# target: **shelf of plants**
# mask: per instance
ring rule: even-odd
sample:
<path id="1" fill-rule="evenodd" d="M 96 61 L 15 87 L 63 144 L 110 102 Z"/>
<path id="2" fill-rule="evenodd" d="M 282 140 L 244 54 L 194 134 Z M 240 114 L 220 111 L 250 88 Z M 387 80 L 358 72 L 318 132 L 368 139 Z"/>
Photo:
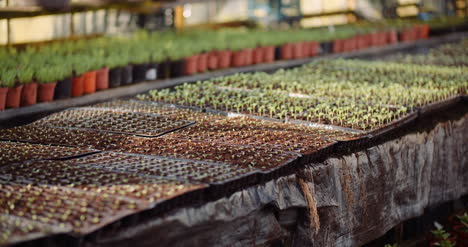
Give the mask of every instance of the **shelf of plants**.
<path id="1" fill-rule="evenodd" d="M 315 56 L 321 54 L 347 52 L 377 46 L 393 44 L 399 41 L 411 41 L 427 38 L 429 34 L 429 25 L 436 25 L 437 22 L 424 23 L 411 21 L 395 21 L 382 23 L 366 23 L 338 26 L 331 32 L 327 29 L 303 29 L 285 31 L 273 30 L 224 29 L 219 31 L 197 30 L 178 32 L 161 32 L 149 33 L 142 31 L 128 36 L 104 37 L 85 40 L 59 42 L 41 46 L 29 46 L 24 49 L 0 48 L 0 110 L 31 105 L 38 103 L 91 94 L 97 91 L 144 81 L 189 75 L 233 67 L 249 66 L 254 64 L 269 63 L 279 60 L 297 59 Z M 460 21 L 456 19 L 442 22 L 443 25 L 449 26 Z"/>
<path id="2" fill-rule="evenodd" d="M 146 213 L 157 215 L 175 208 L 169 205 L 163 210 L 161 205 L 197 204 L 208 198 L 219 198 L 250 185 L 269 182 L 273 178 L 293 174 L 300 168 L 345 151 L 342 142 L 358 141 L 382 134 L 382 130 L 398 127 L 400 123 L 417 119 L 428 105 L 467 95 L 468 75 L 464 66 L 443 66 L 339 59 L 318 61 L 290 70 L 280 70 L 272 74 L 260 73 L 231 75 L 193 84 L 184 84 L 173 89 L 156 90 L 129 100 L 118 100 L 81 108 L 75 108 L 54 114 L 33 123 L 0 131 L 0 139 L 11 142 L 3 142 L 1 161 L 7 160 L 0 168 L 0 217 L 18 218 L 18 224 L 2 226 L 9 229 L 0 241 L 8 243 L 40 236 L 64 232 L 75 237 L 87 236 L 113 222 L 121 221 L 105 228 L 121 227 L 125 218 Z M 444 54 L 452 54 L 468 44 L 464 42 L 457 45 L 445 46 L 438 51 Z M 57 230 L 37 235 L 32 222 Z M 103 151 L 93 154 L 83 152 L 86 148 Z M 28 226 L 22 233 L 15 232 L 17 226 Z"/>

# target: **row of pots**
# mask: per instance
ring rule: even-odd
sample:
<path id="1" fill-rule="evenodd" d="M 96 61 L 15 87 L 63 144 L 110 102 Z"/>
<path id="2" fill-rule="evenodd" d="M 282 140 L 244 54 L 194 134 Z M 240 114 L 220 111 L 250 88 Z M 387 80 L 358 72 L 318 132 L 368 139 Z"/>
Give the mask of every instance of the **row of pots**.
<path id="1" fill-rule="evenodd" d="M 314 56 L 321 54 L 347 52 L 362 49 L 373 46 L 380 46 L 397 43 L 399 39 L 405 41 L 427 38 L 429 33 L 428 25 L 419 25 L 402 31 L 399 36 L 396 31 L 390 31 L 359 35 L 349 38 L 320 43 L 312 41 L 289 43 L 278 46 L 267 46 L 245 49 L 238 51 L 214 51 L 198 54 L 176 61 L 165 61 L 158 64 L 143 64 L 129 65 L 112 69 L 106 68 L 85 73 L 79 76 L 47 84 L 41 84 L 33 83 L 12 88 L 0 88 L 0 110 L 35 104 L 37 102 L 46 102 L 54 100 L 80 96 L 109 88 L 113 88 L 143 81 L 171 78 L 202 73 L 207 71 L 274 62 L 276 60 L 300 59 Z"/>

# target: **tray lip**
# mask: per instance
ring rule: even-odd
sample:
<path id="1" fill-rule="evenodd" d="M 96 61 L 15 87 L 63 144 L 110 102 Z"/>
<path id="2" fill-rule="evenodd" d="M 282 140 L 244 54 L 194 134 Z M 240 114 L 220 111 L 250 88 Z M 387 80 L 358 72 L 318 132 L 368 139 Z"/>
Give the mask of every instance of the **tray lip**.
<path id="1" fill-rule="evenodd" d="M 427 115 L 432 113 L 443 109 L 448 108 L 464 100 L 468 100 L 468 96 L 466 95 L 459 94 L 448 97 L 447 99 L 441 101 L 437 101 L 417 108 L 421 116 Z"/>

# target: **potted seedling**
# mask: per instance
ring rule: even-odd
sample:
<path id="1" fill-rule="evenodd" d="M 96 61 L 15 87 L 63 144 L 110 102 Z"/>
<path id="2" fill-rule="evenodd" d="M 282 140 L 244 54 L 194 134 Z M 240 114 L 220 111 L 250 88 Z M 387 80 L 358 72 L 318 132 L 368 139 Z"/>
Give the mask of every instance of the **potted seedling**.
<path id="1" fill-rule="evenodd" d="M 61 57 L 54 60 L 53 65 L 56 68 L 55 71 L 57 77 L 57 81 L 54 93 L 54 100 L 61 99 L 65 99 L 71 97 L 72 88 L 72 84 L 73 66 L 70 62 L 67 61 L 67 57 L 63 58 L 64 57 Z"/>
<path id="2" fill-rule="evenodd" d="M 105 64 L 106 60 L 102 51 L 99 54 L 94 56 L 95 61 L 96 63 L 96 67 L 100 68 L 96 70 L 96 90 L 104 90 L 109 88 L 109 68 L 107 64 L 106 63 Z"/>
<path id="3" fill-rule="evenodd" d="M 89 64 L 84 60 L 89 59 L 85 56 L 79 55 L 77 55 L 69 59 L 73 59 L 72 63 L 73 67 L 73 72 L 74 76 L 72 80 L 72 89 L 71 93 L 72 97 L 77 97 L 83 95 L 84 91 L 84 82 L 85 78 L 84 74 L 89 71 Z"/>
<path id="4" fill-rule="evenodd" d="M 131 60 L 130 61 L 133 67 L 132 74 L 133 83 L 136 83 L 141 82 L 146 80 L 146 74 L 148 69 L 148 65 L 150 58 L 150 53 L 143 47 L 139 45 L 135 46 L 131 53 L 131 57 L 130 55 Z"/>
<path id="5" fill-rule="evenodd" d="M 60 70 L 58 66 L 45 66 L 37 69 L 35 73 L 36 78 L 39 83 L 38 96 L 38 101 L 41 102 L 48 102 L 53 101 L 54 97 L 54 91 L 56 86 L 56 82 L 59 74 L 60 74 Z"/>
<path id="6" fill-rule="evenodd" d="M 152 51 L 150 57 L 150 61 L 148 65 L 148 69 L 146 75 L 146 80 L 155 80 L 159 77 L 159 73 L 158 69 L 160 64 L 163 63 L 164 59 L 164 55 L 162 51 L 159 49 L 154 49 L 154 51 Z"/>
<path id="7" fill-rule="evenodd" d="M 19 82 L 19 83 L 23 85 L 22 93 L 21 98 L 21 106 L 27 106 L 31 105 L 36 104 L 37 100 L 37 90 L 38 86 L 36 81 L 33 80 L 33 77 L 34 73 L 33 68 L 28 66 L 25 66 L 19 69 L 18 70 L 17 74 Z"/>
<path id="8" fill-rule="evenodd" d="M 14 76 L 12 80 L 11 80 L 7 77 L 9 77 L 8 73 L 5 68 L 5 70 L 0 70 L 0 111 L 5 109 L 8 91 L 10 87 L 11 89 L 14 85 Z"/>
<path id="9" fill-rule="evenodd" d="M 3 86 L 1 87 L 5 87 L 8 88 L 5 105 L 6 108 L 16 108 L 20 106 L 21 93 L 23 86 L 24 85 L 19 85 L 16 83 L 17 77 L 16 78 L 17 73 L 15 69 L 5 69 L 1 74 L 1 81 Z"/>

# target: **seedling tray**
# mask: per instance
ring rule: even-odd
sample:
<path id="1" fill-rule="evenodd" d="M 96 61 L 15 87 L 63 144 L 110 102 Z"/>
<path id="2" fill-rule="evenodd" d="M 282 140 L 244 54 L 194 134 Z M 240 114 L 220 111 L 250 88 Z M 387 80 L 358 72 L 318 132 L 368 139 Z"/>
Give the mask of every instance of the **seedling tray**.
<path id="1" fill-rule="evenodd" d="M 140 100 L 116 100 L 112 101 L 98 104 L 91 106 L 97 108 L 103 108 L 114 109 L 120 111 L 127 111 L 148 113 L 152 113 L 173 119 L 181 119 L 199 122 L 207 121 L 211 121 L 222 118 L 220 116 L 201 113 L 200 111 L 193 111 L 187 110 L 190 108 L 180 108 L 173 105 L 161 104 L 159 103 Z"/>
<path id="2" fill-rule="evenodd" d="M 48 145 L 32 144 L 18 142 L 14 142 L 0 141 L 0 167 L 7 165 L 12 163 L 25 161 L 30 160 L 46 160 L 67 159 L 99 152 L 95 150 L 83 149 L 74 147 L 52 146 Z"/>
<path id="3" fill-rule="evenodd" d="M 3 167 L 0 171 L 0 176 L 8 177 L 15 181 L 48 186 L 60 186 L 77 189 L 83 191 L 89 191 L 135 201 L 142 207 L 147 207 L 154 204 L 185 192 L 204 187 L 207 185 L 185 183 L 163 178 L 155 178 L 145 175 L 108 170 L 88 165 L 83 161 L 88 158 L 85 157 L 80 160 L 56 161 L 37 161 L 25 162 Z"/>
<path id="4" fill-rule="evenodd" d="M 176 120 L 149 113 L 145 113 L 125 111 L 120 111 L 103 108 L 88 108 L 74 108 L 54 114 L 39 121 L 38 124 L 42 124 L 46 126 L 55 127 L 93 130 L 113 133 L 124 134 L 146 137 L 156 137 L 167 133 L 190 125 L 194 123 L 193 121 L 181 120 Z"/>
<path id="5" fill-rule="evenodd" d="M 132 174 L 142 176 L 148 176 L 159 179 L 166 179 L 197 184 L 223 184 L 247 176 L 254 174 L 258 171 L 252 168 L 218 163 L 196 161 L 192 160 L 153 156 L 147 155 L 129 154 L 113 152 L 105 152 L 80 158 L 73 161 L 75 164 L 89 166 L 99 169 L 103 169 L 112 171 Z"/>
<path id="6" fill-rule="evenodd" d="M 207 141 L 201 141 L 164 137 L 143 140 L 133 146 L 127 146 L 119 151 L 126 153 L 131 153 L 160 156 L 188 159 L 192 160 L 205 161 L 217 163 L 226 163 L 232 165 L 239 165 L 243 167 L 250 167 L 265 171 L 269 170 L 282 165 L 292 158 L 296 158 L 300 156 L 299 154 L 285 151 L 275 148 L 271 148 L 259 147 L 251 145 L 235 145 L 223 143 L 215 143 Z"/>
<path id="7" fill-rule="evenodd" d="M 71 231 L 71 227 L 60 227 L 43 224 L 20 217 L 10 215 L 2 214 L 0 217 L 0 245 L 3 246 L 17 244 L 28 241 L 45 237 L 49 237 L 58 234 L 69 232 Z"/>
<path id="8" fill-rule="evenodd" d="M 33 124 L 20 126 L 9 129 L 0 130 L 0 139 L 10 141 L 12 140 L 33 143 L 80 147 L 102 150 L 112 150 L 124 147 L 130 143 L 137 142 L 144 138 L 131 135 L 125 135 L 113 133 L 81 129 L 60 128 L 50 127 L 33 123 Z"/>
<path id="9" fill-rule="evenodd" d="M 136 202 L 116 197 L 112 197 L 104 194 L 54 186 L 34 185 L 24 182 L 16 182 L 11 179 L 5 179 L 0 177 L 0 214 L 13 216 L 63 229 L 72 229 L 72 235 L 83 235 L 94 231 L 118 219 L 128 215 L 142 210 Z M 18 177 L 13 179 L 20 180 Z"/>

